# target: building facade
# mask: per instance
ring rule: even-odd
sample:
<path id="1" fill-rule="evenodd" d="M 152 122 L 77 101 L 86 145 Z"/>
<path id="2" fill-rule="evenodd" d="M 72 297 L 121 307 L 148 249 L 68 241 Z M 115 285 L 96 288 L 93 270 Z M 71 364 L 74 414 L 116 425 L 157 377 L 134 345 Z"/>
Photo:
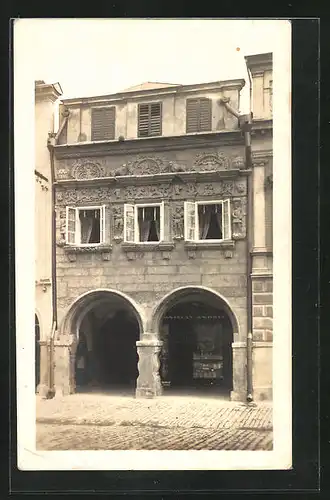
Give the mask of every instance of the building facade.
<path id="1" fill-rule="evenodd" d="M 54 108 L 56 100 L 63 94 L 59 84 L 46 84 L 43 80 L 35 81 L 35 206 L 35 302 L 36 306 L 35 315 L 35 343 L 36 365 L 36 379 L 35 384 L 37 392 L 42 392 L 42 384 L 46 389 L 48 377 L 47 344 L 52 328 L 53 318 L 52 243 L 52 179 L 50 153 L 47 146 L 48 134 L 54 132 Z"/>
<path id="2" fill-rule="evenodd" d="M 192 85 L 147 83 L 113 95 L 63 100 L 60 109 L 60 129 L 52 147 L 55 165 L 57 312 L 58 321 L 54 349 L 54 382 L 56 391 L 67 394 L 94 386 L 131 388 L 138 397 L 152 397 L 174 389 L 201 389 L 227 395 L 234 400 L 246 400 L 250 369 L 254 399 L 270 399 L 272 395 L 272 280 L 271 204 L 272 126 L 269 94 L 265 89 L 271 78 L 271 54 L 246 58 L 253 85 L 253 122 L 245 129 L 237 112 L 240 105 L 240 93 L 245 83 L 243 79 Z M 250 136 L 252 136 L 252 162 L 248 161 Z"/>

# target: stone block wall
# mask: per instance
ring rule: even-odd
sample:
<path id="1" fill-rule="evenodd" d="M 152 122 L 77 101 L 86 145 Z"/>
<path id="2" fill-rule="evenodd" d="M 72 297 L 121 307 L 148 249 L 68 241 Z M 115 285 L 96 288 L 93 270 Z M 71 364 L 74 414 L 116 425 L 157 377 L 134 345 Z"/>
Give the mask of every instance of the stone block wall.
<path id="1" fill-rule="evenodd" d="M 254 276 L 252 282 L 253 323 L 253 357 L 252 364 L 253 368 L 252 372 L 253 382 L 253 395 L 255 400 L 272 400 L 272 370 L 273 364 L 272 359 L 273 325 L 273 280 L 272 275 L 265 275 L 263 276 Z"/>
<path id="2" fill-rule="evenodd" d="M 108 260 L 104 261 L 99 253 L 81 253 L 76 255 L 76 260 L 71 262 L 63 248 L 57 247 L 57 287 L 59 320 L 60 322 L 69 306 L 82 294 L 99 288 L 111 289 L 122 292 L 135 300 L 147 313 L 168 293 L 180 287 L 191 285 L 206 287 L 222 295 L 229 303 L 238 319 L 240 330 L 240 339 L 234 338 L 235 342 L 246 338 L 246 289 L 247 291 L 245 241 L 237 241 L 231 258 L 226 258 L 223 251 L 210 249 L 196 250 L 194 258 L 189 258 L 183 241 L 177 241 L 168 258 L 164 259 L 160 251 L 137 251 L 133 259 L 129 259 L 126 252 L 121 248 L 121 244 L 114 244 Z"/>
<path id="3" fill-rule="evenodd" d="M 273 283 L 272 276 L 267 277 L 255 277 L 252 282 L 253 296 L 253 340 L 257 342 L 272 342 L 273 338 Z"/>

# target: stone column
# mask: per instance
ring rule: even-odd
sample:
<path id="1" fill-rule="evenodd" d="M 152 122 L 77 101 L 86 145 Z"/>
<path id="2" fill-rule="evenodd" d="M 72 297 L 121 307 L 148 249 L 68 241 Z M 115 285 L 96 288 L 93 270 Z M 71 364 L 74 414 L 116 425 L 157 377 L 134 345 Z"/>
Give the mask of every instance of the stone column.
<path id="1" fill-rule="evenodd" d="M 247 354 L 246 347 L 246 342 L 235 342 L 232 344 L 233 354 L 233 389 L 231 392 L 230 397 L 232 401 L 246 401 L 247 387 L 247 381 L 246 358 Z"/>
<path id="2" fill-rule="evenodd" d="M 145 334 L 141 340 L 136 342 L 139 360 L 138 361 L 138 367 L 139 375 L 137 380 L 136 397 L 152 398 L 161 395 L 162 389 L 159 371 L 160 364 L 159 361 L 159 355 L 162 344 L 161 341 L 149 334 Z"/>
<path id="3" fill-rule="evenodd" d="M 75 356 L 77 344 L 76 339 L 71 335 L 64 335 L 54 341 L 54 375 L 55 395 L 60 396 L 67 395 L 75 392 L 75 375 L 74 371 L 75 361 Z"/>
<path id="4" fill-rule="evenodd" d="M 252 251 L 253 261 L 253 273 L 257 272 L 262 273 L 266 272 L 268 268 L 268 252 L 266 246 L 266 224 L 265 211 L 266 207 L 265 198 L 265 161 L 254 161 L 253 170 L 253 247 Z"/>
<path id="5" fill-rule="evenodd" d="M 49 370 L 48 366 L 49 362 L 48 358 L 49 348 L 49 344 L 44 340 L 39 342 L 40 348 L 40 364 L 39 368 L 40 370 L 40 374 L 39 383 L 37 389 L 37 393 L 43 397 L 46 397 L 48 391 L 49 377 Z"/>

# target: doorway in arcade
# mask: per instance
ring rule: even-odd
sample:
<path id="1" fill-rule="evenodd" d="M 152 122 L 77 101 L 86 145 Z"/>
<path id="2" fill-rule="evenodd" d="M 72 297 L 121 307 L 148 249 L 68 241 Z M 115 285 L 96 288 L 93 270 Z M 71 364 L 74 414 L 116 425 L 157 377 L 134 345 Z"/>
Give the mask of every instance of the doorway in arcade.
<path id="1" fill-rule="evenodd" d="M 136 342 L 139 338 L 139 326 L 138 322 L 132 313 L 123 307 L 114 307 L 113 303 L 106 302 L 95 305 L 92 310 L 88 311 L 84 317 L 79 330 L 79 340 L 76 353 L 75 362 L 76 390 L 82 392 L 100 390 L 116 390 L 134 392 L 138 375 L 137 364 L 138 360 Z"/>
<path id="2" fill-rule="evenodd" d="M 229 396 L 232 389 L 232 343 L 233 333 L 231 323 L 225 311 L 197 300 L 180 302 L 169 309 L 164 316 L 161 329 L 161 335 L 163 343 L 160 359 L 161 363 L 160 373 L 163 387 L 165 391 L 178 389 L 182 392 L 193 392 L 200 391 Z"/>

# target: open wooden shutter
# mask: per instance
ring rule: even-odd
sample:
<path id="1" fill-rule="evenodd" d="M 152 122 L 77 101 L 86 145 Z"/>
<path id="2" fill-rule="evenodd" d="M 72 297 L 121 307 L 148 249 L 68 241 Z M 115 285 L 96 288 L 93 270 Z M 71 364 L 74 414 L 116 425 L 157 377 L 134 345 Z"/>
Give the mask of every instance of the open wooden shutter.
<path id="1" fill-rule="evenodd" d="M 163 201 L 160 206 L 160 238 L 159 236 L 160 241 L 164 241 L 165 237 L 165 205 L 164 201 Z"/>
<path id="2" fill-rule="evenodd" d="M 113 140 L 115 137 L 115 129 L 116 109 L 114 105 L 110 107 L 96 108 L 92 108 L 91 113 L 92 113 L 91 118 L 91 141 L 109 140 Z"/>
<path id="3" fill-rule="evenodd" d="M 77 212 L 76 208 L 70 207 L 66 207 L 66 243 L 72 245 L 76 244 L 76 240 L 77 218 Z"/>
<path id="4" fill-rule="evenodd" d="M 130 204 L 125 204 L 124 207 L 124 241 L 127 242 L 132 242 L 132 244 L 135 240 L 135 206 Z"/>
<path id="5" fill-rule="evenodd" d="M 231 216 L 230 205 L 230 201 L 229 199 L 222 201 L 222 239 L 226 240 L 230 240 L 231 238 Z"/>
<path id="6" fill-rule="evenodd" d="M 138 107 L 138 137 L 144 137 L 157 136 L 161 135 L 162 131 L 162 108 L 161 103 L 152 103 L 148 104 L 140 104 Z"/>
<path id="7" fill-rule="evenodd" d="M 186 104 L 186 132 L 191 133 L 205 131 L 212 131 L 212 103 L 211 99 L 205 98 L 193 98 L 191 99 L 187 99 Z"/>
<path id="8" fill-rule="evenodd" d="M 103 205 L 100 210 L 100 243 L 103 244 L 105 243 L 105 205 Z"/>
<path id="9" fill-rule="evenodd" d="M 196 238 L 196 203 L 187 201 L 185 202 L 184 203 L 184 224 L 185 240 L 188 241 L 194 241 Z"/>

